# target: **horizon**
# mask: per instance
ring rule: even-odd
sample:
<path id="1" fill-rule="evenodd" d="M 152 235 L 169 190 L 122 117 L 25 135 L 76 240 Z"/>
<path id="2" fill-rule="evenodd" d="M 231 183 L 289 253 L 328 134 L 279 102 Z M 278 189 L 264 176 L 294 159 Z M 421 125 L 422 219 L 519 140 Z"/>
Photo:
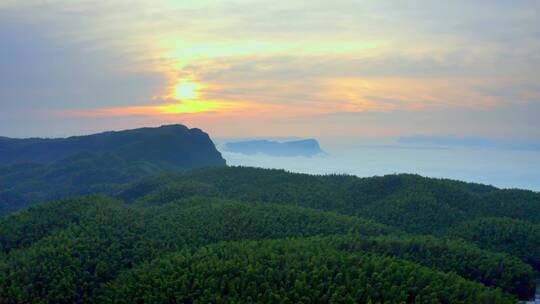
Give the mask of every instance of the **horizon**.
<path id="1" fill-rule="evenodd" d="M 275 156 L 262 151 L 255 153 L 244 154 L 238 151 L 230 151 L 224 148 L 228 142 L 247 142 L 261 139 L 279 143 L 309 139 L 301 136 L 271 137 L 216 137 L 208 134 L 216 148 L 230 166 L 243 166 L 274 169 L 281 169 L 291 172 L 320 175 L 339 174 L 367 177 L 401 174 L 414 174 L 426 177 L 447 179 L 493 186 L 502 189 L 525 189 L 540 193 L 540 175 L 538 170 L 540 163 L 540 141 L 514 141 L 479 138 L 438 137 L 415 136 L 407 137 L 323 137 L 315 138 L 323 152 L 309 155 L 285 156 Z M 179 125 L 191 129 L 199 129 L 180 124 L 160 126 L 167 127 Z M 133 129 L 124 129 L 111 132 L 129 131 Z M 110 130 L 96 134 L 108 134 Z M 152 127 L 143 127 L 138 129 L 152 129 Z"/>

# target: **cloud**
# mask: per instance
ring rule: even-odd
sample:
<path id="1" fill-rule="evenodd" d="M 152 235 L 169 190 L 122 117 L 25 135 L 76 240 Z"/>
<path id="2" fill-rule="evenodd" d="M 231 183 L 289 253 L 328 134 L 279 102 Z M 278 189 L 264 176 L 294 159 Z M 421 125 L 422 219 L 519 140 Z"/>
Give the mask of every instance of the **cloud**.
<path id="1" fill-rule="evenodd" d="M 268 132 L 286 130 L 322 132 L 346 132 L 340 127 L 331 126 L 320 117 L 334 113 L 370 113 L 373 120 L 370 129 L 377 130 L 395 115 L 419 122 L 428 121 L 435 130 L 438 122 L 425 117 L 459 112 L 482 121 L 484 114 L 493 117 L 512 112 L 513 108 L 538 110 L 540 81 L 537 74 L 540 66 L 540 4 L 536 1 L 459 1 L 443 2 L 422 0 L 400 1 L 266 1 L 260 0 L 202 1 L 67 1 L 63 0 L 25 1 L 4 0 L 0 5 L 0 38 L 5 46 L 0 57 L 0 101 L 2 105 L 0 120 L 22 113 L 56 111 L 77 117 L 86 116 L 110 118 L 141 117 L 149 121 L 166 120 L 191 110 L 190 119 L 199 124 L 215 126 L 214 118 L 243 120 Z M 178 101 L 170 100 L 174 88 L 183 81 L 201 84 L 198 106 L 178 108 Z M 524 120 L 511 123 L 508 134 L 534 134 L 534 130 L 527 130 Z M 403 120 L 398 129 L 406 133 L 419 128 Z M 35 114 L 20 115 L 19 127 L 34 118 Z M 350 132 L 366 126 L 361 122 L 351 122 Z M 273 119 L 287 128 L 264 122 Z M 479 128 L 467 123 L 470 132 Z M 252 120 L 257 115 L 265 115 L 264 119 Z M 460 125 L 455 132 L 467 132 Z M 246 132 L 239 127 L 230 132 Z M 344 123 L 336 118 L 334 125 Z M 307 117 L 304 123 L 295 121 Z"/>
<path id="2" fill-rule="evenodd" d="M 0 38 L 3 42 L 0 64 L 2 71 L 0 75 L 0 98 L 3 108 L 26 108 L 37 109 L 95 107 L 105 106 L 120 101 L 120 105 L 129 105 L 152 97 L 156 93 L 156 86 L 166 80 L 163 76 L 152 71 L 134 71 L 128 67 L 134 64 L 129 58 L 122 55 L 122 51 L 107 48 L 100 44 L 99 39 L 90 39 L 86 41 L 71 41 L 61 35 L 62 31 L 60 27 L 70 28 L 72 24 L 56 24 L 33 22 L 24 19 L 26 15 L 14 15 L 8 11 L 0 11 Z M 84 31 L 79 35 L 86 36 Z"/>

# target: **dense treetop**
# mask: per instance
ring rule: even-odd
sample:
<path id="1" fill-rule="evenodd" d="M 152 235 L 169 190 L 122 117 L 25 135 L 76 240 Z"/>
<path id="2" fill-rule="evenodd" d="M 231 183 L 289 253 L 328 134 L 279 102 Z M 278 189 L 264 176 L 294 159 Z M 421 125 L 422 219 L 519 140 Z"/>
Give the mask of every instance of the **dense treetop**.
<path id="1" fill-rule="evenodd" d="M 306 240 L 283 240 L 277 241 L 226 243 L 201 248 L 193 254 L 183 251 L 146 263 L 123 274 L 110 283 L 105 284 L 104 293 L 99 299 L 105 303 L 249 303 L 253 301 L 267 303 L 516 303 L 514 299 L 497 290 L 490 289 L 480 284 L 468 281 L 454 274 L 447 274 L 399 259 L 368 254 L 339 251 L 323 243 Z"/>
<path id="2" fill-rule="evenodd" d="M 328 303 L 513 303 L 533 295 L 540 259 L 540 193 L 520 190 L 503 190 L 489 186 L 404 174 L 365 178 L 343 175 L 316 176 L 276 170 L 218 166 L 171 172 L 155 162 L 128 160 L 116 154 L 82 153 L 47 163 L 23 163 L 0 168 L 2 206 L 24 206 L 30 201 L 54 200 L 0 217 L 0 303 L 153 303 L 158 302 L 227 303 L 231 302 Z M 64 198 L 83 194 L 95 195 Z"/>
<path id="3" fill-rule="evenodd" d="M 367 217 L 415 233 L 444 233 L 449 228 L 459 223 L 479 217 L 492 217 L 504 214 L 508 217 L 524 220 L 533 223 L 540 224 L 540 194 L 531 191 L 519 190 L 502 190 L 494 187 L 443 179 L 426 178 L 416 175 L 404 174 L 365 178 L 342 175 L 331 175 L 319 176 L 291 173 L 281 170 L 274 170 L 237 167 L 223 167 L 219 168 L 206 168 L 171 174 L 151 177 L 135 183 L 123 190 L 116 196 L 128 202 L 144 200 L 144 196 L 168 195 L 164 200 L 182 196 L 182 191 L 186 191 L 189 183 L 190 191 L 199 191 L 201 196 L 206 191 L 211 191 L 211 195 L 245 201 L 256 201 L 298 205 L 305 207 Z"/>

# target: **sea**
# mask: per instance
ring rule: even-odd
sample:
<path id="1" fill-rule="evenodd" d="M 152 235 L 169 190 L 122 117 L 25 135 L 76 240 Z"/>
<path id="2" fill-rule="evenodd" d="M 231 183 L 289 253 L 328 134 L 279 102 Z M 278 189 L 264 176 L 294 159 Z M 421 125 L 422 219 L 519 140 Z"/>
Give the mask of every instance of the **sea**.
<path id="1" fill-rule="evenodd" d="M 347 174 L 365 177 L 402 173 L 412 173 L 428 177 L 445 178 L 491 185 L 501 188 L 516 188 L 540 191 L 540 149 L 516 146 L 516 148 L 506 145 L 470 145 L 459 143 L 441 144 L 441 140 L 431 143 L 427 141 L 413 142 L 397 138 L 338 139 L 318 139 L 323 152 L 315 156 L 276 157 L 263 154 L 249 155 L 228 152 L 223 149 L 225 142 L 237 141 L 241 139 L 221 139 L 215 140 L 217 146 L 229 165 L 284 169 L 293 172 L 316 174 Z"/>

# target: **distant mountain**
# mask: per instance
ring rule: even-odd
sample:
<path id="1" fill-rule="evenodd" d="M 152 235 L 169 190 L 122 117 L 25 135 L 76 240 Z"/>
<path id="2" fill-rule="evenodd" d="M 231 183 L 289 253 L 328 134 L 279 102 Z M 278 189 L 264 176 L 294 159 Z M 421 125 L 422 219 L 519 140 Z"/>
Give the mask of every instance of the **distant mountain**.
<path id="1" fill-rule="evenodd" d="M 313 156 L 322 153 L 319 143 L 314 139 L 307 139 L 303 140 L 291 141 L 285 142 L 281 142 L 265 140 L 255 140 L 226 143 L 224 147 L 226 151 L 251 155 L 259 153 L 274 156 Z"/>
<path id="2" fill-rule="evenodd" d="M 483 148 L 496 149 L 511 150 L 540 151 L 540 141 L 536 140 L 522 141 L 524 140 L 510 140 L 494 139 L 475 137 L 464 137 L 442 136 L 411 136 L 407 137 L 402 137 L 398 139 L 399 143 L 410 144 L 428 144 L 440 147 L 460 147 Z"/>
<path id="3" fill-rule="evenodd" d="M 113 154 L 128 161 L 146 161 L 159 166 L 170 167 L 185 169 L 208 165 L 224 165 L 225 161 L 217 150 L 207 134 L 198 128 L 190 129 L 182 125 L 168 125 L 155 128 L 144 128 L 121 131 L 100 133 L 91 135 L 52 139 L 34 138 L 24 139 L 0 138 L 0 165 L 8 165 L 20 162 L 31 162 L 46 163 L 60 160 L 84 152 L 96 154 Z"/>
<path id="4" fill-rule="evenodd" d="M 225 161 L 217 150 L 208 135 L 199 129 L 190 129 L 181 125 L 170 125 L 157 128 L 147 128 L 57 139 L 20 139 L 0 138 L 0 214 L 11 212 L 39 202 L 66 197 L 72 195 L 80 195 L 94 193 L 110 194 L 115 192 L 120 186 L 150 175 L 171 171 L 218 165 L 225 165 Z"/>

